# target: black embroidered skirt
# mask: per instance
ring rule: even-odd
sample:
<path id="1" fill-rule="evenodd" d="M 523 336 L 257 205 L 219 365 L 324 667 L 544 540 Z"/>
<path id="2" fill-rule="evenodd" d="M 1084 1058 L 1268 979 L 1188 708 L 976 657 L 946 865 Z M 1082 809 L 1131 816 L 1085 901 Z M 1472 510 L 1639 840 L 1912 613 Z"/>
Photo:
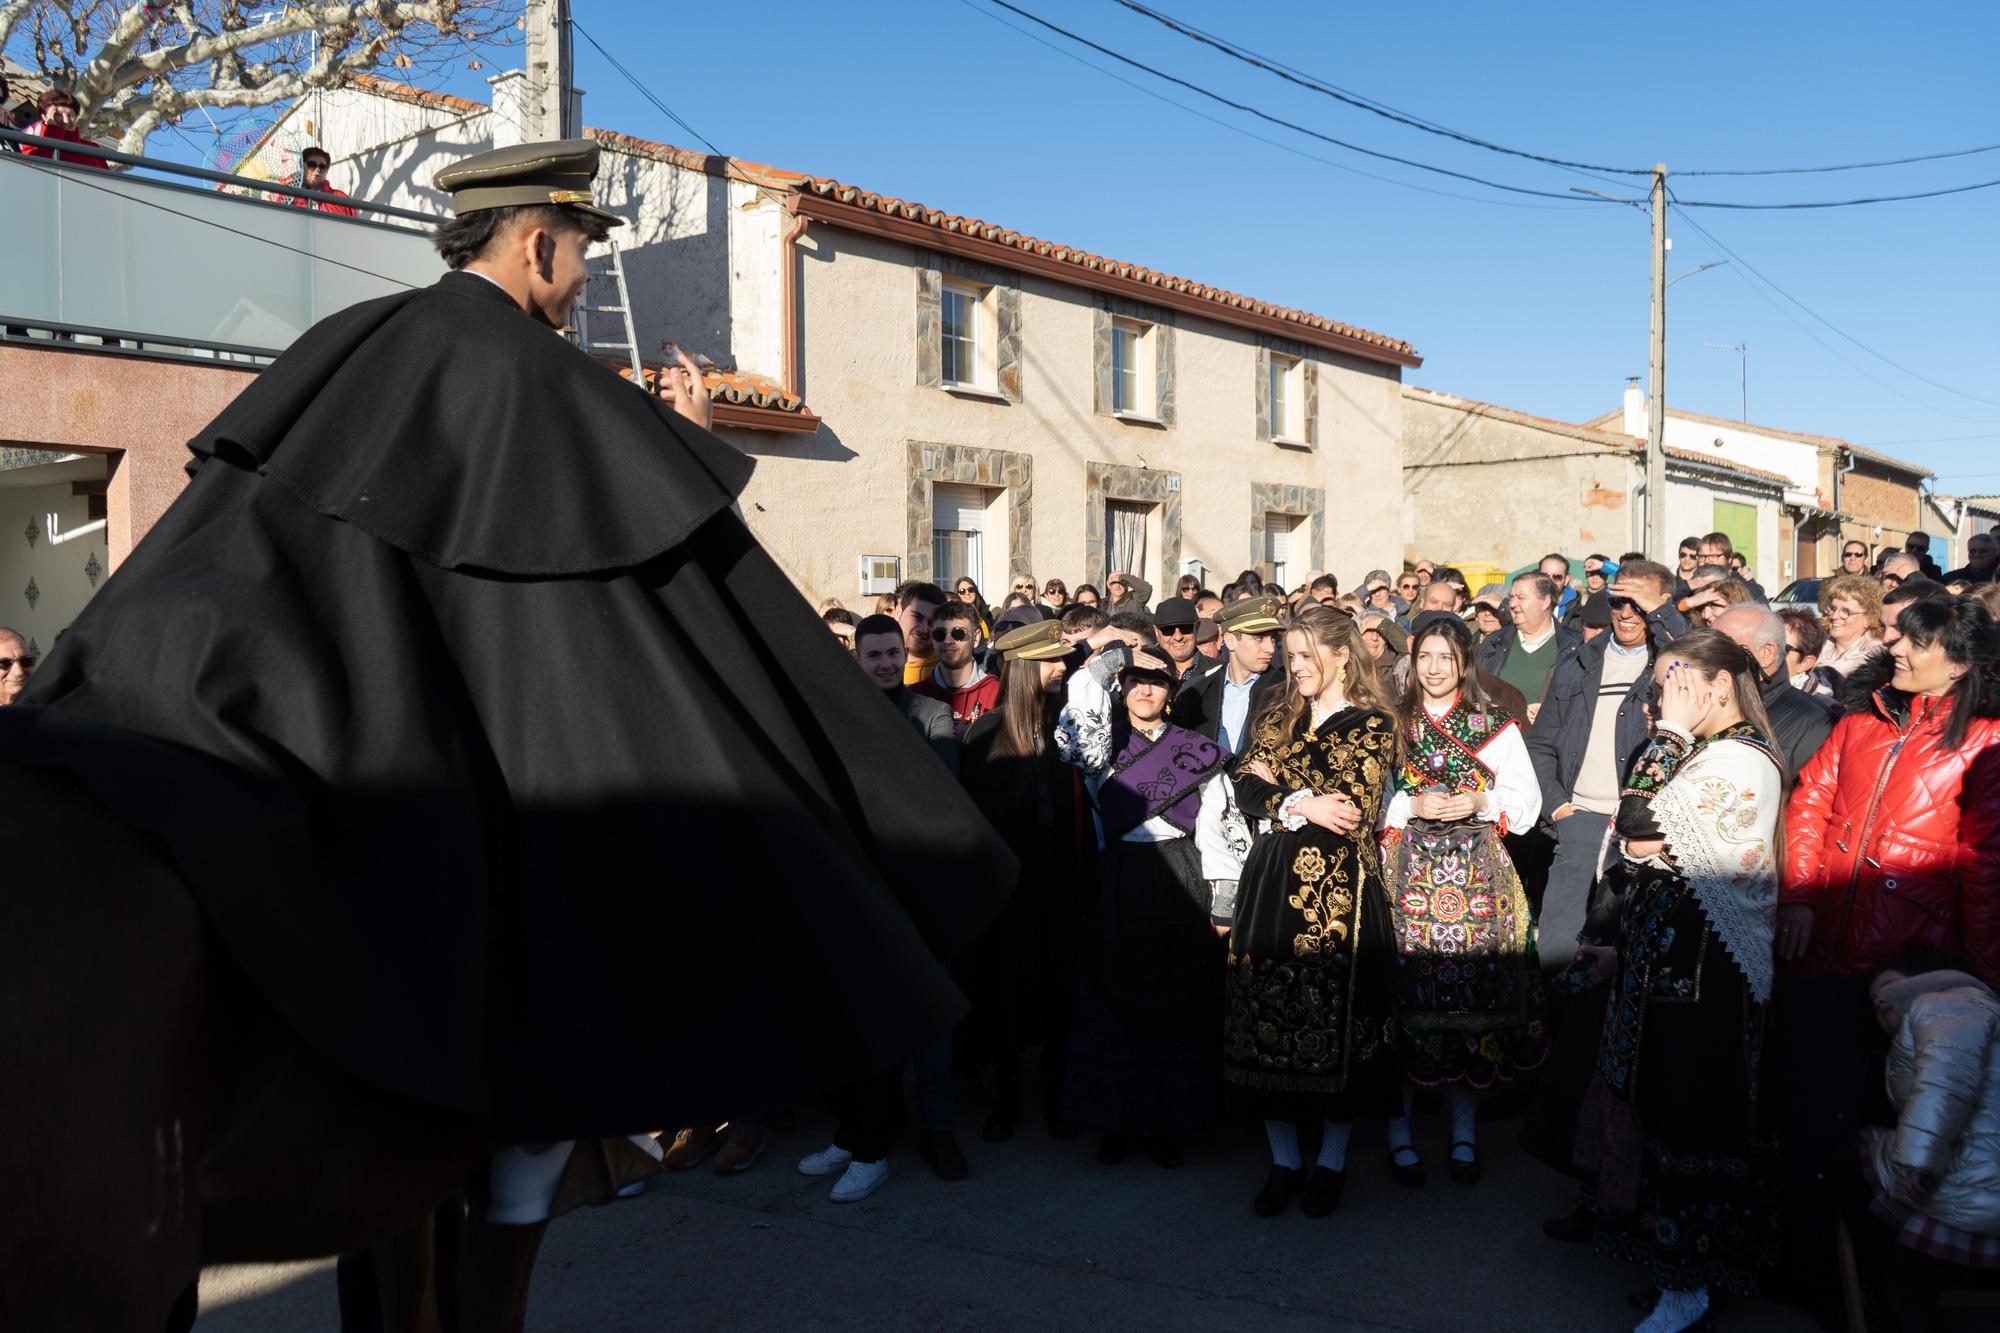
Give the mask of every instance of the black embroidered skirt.
<path id="1" fill-rule="evenodd" d="M 1082 1126 L 1110 1130 L 1194 1130 L 1213 1125 L 1218 1112 L 1223 950 L 1209 922 L 1210 896 L 1191 837 L 1160 843 L 1113 842 L 1100 857 L 1096 881 L 1087 894 L 1080 927 L 1078 996 L 1071 1023 L 1069 1057 L 1060 1111 L 1063 1118 Z"/>
<path id="2" fill-rule="evenodd" d="M 1297 833 L 1276 828 L 1258 837 L 1245 862 L 1229 949 L 1224 1077 L 1248 1090 L 1251 1106 L 1267 1119 L 1350 1119 L 1400 1114 L 1400 1078 L 1393 1039 L 1392 971 L 1396 952 L 1375 851 L 1366 837 L 1344 837 L 1310 825 Z"/>

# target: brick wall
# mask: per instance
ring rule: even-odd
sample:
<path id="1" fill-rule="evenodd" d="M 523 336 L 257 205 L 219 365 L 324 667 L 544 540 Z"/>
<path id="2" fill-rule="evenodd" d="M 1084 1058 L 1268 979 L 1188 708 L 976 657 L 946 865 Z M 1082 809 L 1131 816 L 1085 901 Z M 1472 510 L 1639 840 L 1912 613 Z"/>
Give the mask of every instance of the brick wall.
<path id="1" fill-rule="evenodd" d="M 1841 480 L 1840 509 L 1854 517 L 1848 528 L 1849 535 L 1864 536 L 1860 529 L 1871 530 L 1878 525 L 1883 529 L 1880 544 L 1900 546 L 1917 523 L 1919 498 L 1916 479 L 1875 468 L 1865 461 Z"/>

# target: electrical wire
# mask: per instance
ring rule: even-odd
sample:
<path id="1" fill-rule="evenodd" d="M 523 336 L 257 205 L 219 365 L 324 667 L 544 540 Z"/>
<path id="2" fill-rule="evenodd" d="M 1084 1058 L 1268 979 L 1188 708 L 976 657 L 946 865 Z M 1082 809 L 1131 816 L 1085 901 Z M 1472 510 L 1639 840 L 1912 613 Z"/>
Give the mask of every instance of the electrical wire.
<path id="1" fill-rule="evenodd" d="M 1271 114 L 1249 104 L 1234 100 L 1194 83 L 1151 66 L 1045 19 L 1007 0 L 986 0 L 1058 35 L 1110 58 L 1221 104 L 1290 130 L 1366 156 L 1511 193 L 1564 200 L 1572 199 L 1569 194 L 1508 184 L 1363 147 Z"/>
<path id="2" fill-rule="evenodd" d="M 1346 89 L 1134 0 L 1111 0 L 1117 4 L 1193 40 L 1298 85 L 1406 126 L 1496 152 L 1575 170 L 1641 176 L 1651 175 L 1650 168 L 1620 168 L 1576 162 L 1504 146 L 1445 126 Z M 2000 143 L 1873 161 L 1810 166 L 1751 169 L 1712 169 L 1675 172 L 1678 176 L 1734 176 L 1739 177 L 1826 173 L 1907 165 L 2000 151 Z"/>
<path id="3" fill-rule="evenodd" d="M 1971 156 L 2000 150 L 2000 144 L 1995 144 L 1882 160 L 1817 166 L 1753 169 L 1717 169 L 1677 172 L 1676 175 L 1709 177 L 1722 176 L 1763 176 L 1824 173 L 1889 167 Z"/>
<path id="4" fill-rule="evenodd" d="M 1783 298 L 1815 321 L 1857 348 L 1903 374 L 1931 387 L 1971 402 L 2000 407 L 2000 400 L 1967 393 L 1930 378 L 1903 365 L 1857 339 L 1798 300 L 1691 217 L 1683 214 L 1685 220 L 1736 264 L 1747 270 Z"/>
<path id="5" fill-rule="evenodd" d="M 1378 159 L 1512 193 L 1558 199 L 1568 197 L 1556 192 L 1513 185 L 1361 146 L 1269 113 L 1147 64 L 1043 18 L 1009 0 L 985 0 L 989 4 L 1005 9 L 1077 44 L 1238 111 L 1347 150 Z M 1744 202 L 1682 199 L 1682 207 L 1744 210 L 1826 209 L 1933 198 L 1999 187 L 2000 179 L 1970 184 L 1918 192 L 1840 200 L 1760 204 Z M 1553 159 L 1541 159 L 1566 170 L 1583 171 L 1588 169 Z"/>
<path id="6" fill-rule="evenodd" d="M 601 45 L 581 24 L 571 17 L 568 25 L 583 37 L 643 98 L 718 157 L 729 156 L 676 113 L 662 100 L 654 94 Z"/>
<path id="7" fill-rule="evenodd" d="M 1095 63 L 968 0 L 957 0 L 965 7 L 1039 45 L 1125 86 L 1204 121 L 1252 140 L 1308 160 L 1363 178 L 1436 196 L 1493 206 L 1544 211 L 1571 211 L 1583 201 L 1543 204 L 1470 195 L 1425 186 L 1369 172 L 1253 131 L 1195 108 Z"/>
<path id="8" fill-rule="evenodd" d="M 1736 210 L 1772 210 L 1827 209 L 1919 200 L 1967 193 L 2000 187 L 2000 178 L 1970 184 L 1925 191 L 1827 201 L 1811 201 L 1780 203 L 1758 203 L 1684 199 L 1678 200 L 1682 207 L 1693 207 Z"/>
<path id="9" fill-rule="evenodd" d="M 1147 18 L 1179 34 L 1286 81 L 1399 124 L 1494 152 L 1576 170 L 1634 176 L 1650 176 L 1651 168 L 1623 168 L 1566 160 L 1509 147 L 1445 127 L 1352 93 L 1253 52 L 1133 0 L 1111 0 L 1115 4 Z"/>

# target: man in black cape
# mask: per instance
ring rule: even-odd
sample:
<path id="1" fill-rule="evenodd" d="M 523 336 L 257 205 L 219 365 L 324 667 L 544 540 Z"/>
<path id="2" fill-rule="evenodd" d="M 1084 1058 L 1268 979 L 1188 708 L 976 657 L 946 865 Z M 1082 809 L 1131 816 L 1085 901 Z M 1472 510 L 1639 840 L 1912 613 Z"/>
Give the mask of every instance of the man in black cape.
<path id="1" fill-rule="evenodd" d="M 161 838 L 231 957 L 300 1034 L 353 1073 L 411 1099 L 484 1117 L 499 1144 L 618 1135 L 705 1121 L 895 1062 L 964 1007 L 936 957 L 959 954 L 1011 891 L 1016 862 L 916 736 L 844 654 L 732 509 L 751 462 L 556 336 L 585 280 L 584 251 L 619 220 L 591 205 L 597 146 L 573 142 L 502 149 L 439 173 L 459 212 L 437 237 L 451 271 L 434 286 L 350 307 L 307 332 L 195 440 L 187 489 L 62 638 L 18 706 L 0 712 L 0 757 L 75 773 L 116 816 Z"/>

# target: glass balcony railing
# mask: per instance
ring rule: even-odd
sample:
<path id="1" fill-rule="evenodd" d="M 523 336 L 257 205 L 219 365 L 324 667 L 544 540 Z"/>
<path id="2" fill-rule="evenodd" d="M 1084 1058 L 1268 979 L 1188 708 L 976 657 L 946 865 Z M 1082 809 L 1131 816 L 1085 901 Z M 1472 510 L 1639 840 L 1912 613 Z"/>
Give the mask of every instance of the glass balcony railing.
<path id="1" fill-rule="evenodd" d="M 434 218 L 357 199 L 337 201 L 364 211 L 353 219 L 288 205 L 290 197 L 311 196 L 304 190 L 108 151 L 99 154 L 132 170 L 108 171 L 0 150 L 0 198 L 8 201 L 8 246 L 0 265 L 0 330 L 11 339 L 30 329 L 209 356 L 270 357 L 323 317 L 357 302 L 430 283 L 444 270 L 428 238 Z M 240 188 L 284 200 L 277 203 L 228 191 Z M 37 141 L 2 129 L 0 137 L 24 144 Z"/>

